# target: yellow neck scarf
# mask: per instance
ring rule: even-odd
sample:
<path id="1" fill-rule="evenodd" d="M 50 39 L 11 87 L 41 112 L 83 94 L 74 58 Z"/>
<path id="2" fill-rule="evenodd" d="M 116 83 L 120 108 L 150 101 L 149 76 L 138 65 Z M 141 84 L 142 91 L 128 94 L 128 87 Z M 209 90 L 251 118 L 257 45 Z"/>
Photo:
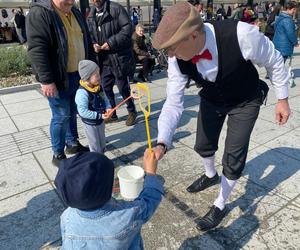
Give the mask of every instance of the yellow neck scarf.
<path id="1" fill-rule="evenodd" d="M 95 93 L 99 92 L 100 90 L 100 85 L 97 85 L 92 87 L 88 86 L 88 83 L 82 80 L 80 80 L 80 85 L 84 88 L 90 92 Z"/>

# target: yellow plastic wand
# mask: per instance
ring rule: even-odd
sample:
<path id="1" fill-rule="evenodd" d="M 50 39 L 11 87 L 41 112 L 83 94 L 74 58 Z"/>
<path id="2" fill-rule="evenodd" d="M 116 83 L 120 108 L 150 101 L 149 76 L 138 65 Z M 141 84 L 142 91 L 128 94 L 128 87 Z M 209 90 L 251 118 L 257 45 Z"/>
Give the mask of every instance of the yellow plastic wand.
<path id="1" fill-rule="evenodd" d="M 146 109 L 142 104 L 141 98 L 139 98 L 139 105 L 144 115 L 146 124 L 146 129 L 147 135 L 148 147 L 151 155 L 152 153 L 152 149 L 151 138 L 150 134 L 149 123 L 148 119 L 150 115 L 151 109 L 151 100 L 150 93 L 149 89 L 147 85 L 143 83 L 137 83 L 136 88 L 137 86 L 138 96 L 141 96 L 140 90 L 143 94 L 144 91 L 144 95 L 147 95 L 147 101 L 148 103 L 147 107 L 147 111 Z"/>

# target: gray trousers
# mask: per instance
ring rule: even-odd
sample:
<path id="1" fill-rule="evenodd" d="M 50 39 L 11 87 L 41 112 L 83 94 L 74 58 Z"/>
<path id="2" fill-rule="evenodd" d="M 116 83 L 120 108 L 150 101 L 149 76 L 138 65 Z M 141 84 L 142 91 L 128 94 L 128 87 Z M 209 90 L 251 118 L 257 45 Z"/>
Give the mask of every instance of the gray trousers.
<path id="1" fill-rule="evenodd" d="M 201 99 L 200 108 L 198 115 L 197 129 L 195 150 L 202 158 L 213 156 L 218 149 L 218 142 L 220 133 L 226 116 L 228 116 L 227 127 L 227 133 L 225 143 L 225 147 L 222 161 L 223 169 L 223 175 L 232 180 L 238 179 L 241 175 L 244 168 L 248 151 L 250 136 L 258 116 L 263 99 L 260 93 L 257 97 L 252 100 L 239 105 L 231 106 L 216 106 L 203 98 Z"/>
<path id="2" fill-rule="evenodd" d="M 96 152 L 104 154 L 106 145 L 105 134 L 105 125 L 104 121 L 99 125 L 94 125 L 96 126 L 85 124 L 84 122 L 85 133 L 88 140 L 90 152 Z"/>

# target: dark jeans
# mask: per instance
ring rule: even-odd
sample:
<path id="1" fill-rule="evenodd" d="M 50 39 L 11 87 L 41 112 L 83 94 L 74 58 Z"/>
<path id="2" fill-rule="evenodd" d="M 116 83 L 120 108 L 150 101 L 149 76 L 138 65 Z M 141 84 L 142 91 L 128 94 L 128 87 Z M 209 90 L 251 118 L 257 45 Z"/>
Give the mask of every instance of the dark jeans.
<path id="1" fill-rule="evenodd" d="M 130 86 L 128 81 L 127 76 L 125 76 L 121 78 L 117 78 L 115 74 L 113 72 L 112 67 L 105 65 L 104 65 L 102 70 L 101 77 L 101 84 L 109 100 L 112 107 L 116 107 L 115 96 L 113 90 L 114 84 L 116 83 L 119 90 L 119 92 L 123 98 L 124 99 L 125 99 L 130 96 Z M 135 106 L 132 98 L 130 98 L 126 103 L 128 112 L 136 112 Z M 112 115 L 112 117 L 116 117 L 116 112 Z"/>
<path id="2" fill-rule="evenodd" d="M 70 145 L 76 145 L 78 140 L 77 121 L 76 119 L 77 111 L 75 100 L 75 95 L 79 85 L 80 78 L 78 72 L 74 73 L 68 73 L 69 81 L 69 90 L 60 91 L 58 96 L 53 98 L 48 96 L 48 100 L 52 113 L 52 117 L 50 125 L 50 132 L 52 148 L 54 154 L 60 154 L 64 153 L 65 144 Z"/>
<path id="3" fill-rule="evenodd" d="M 218 148 L 218 142 L 221 130 L 226 116 L 228 116 L 227 127 L 227 133 L 225 143 L 225 147 L 222 161 L 223 169 L 223 175 L 232 180 L 235 180 L 239 178 L 244 168 L 248 151 L 250 136 L 258 116 L 262 99 L 261 94 L 256 98 L 243 104 L 232 106 L 217 106 L 202 98 L 198 115 L 195 151 L 205 158 L 214 155 Z"/>

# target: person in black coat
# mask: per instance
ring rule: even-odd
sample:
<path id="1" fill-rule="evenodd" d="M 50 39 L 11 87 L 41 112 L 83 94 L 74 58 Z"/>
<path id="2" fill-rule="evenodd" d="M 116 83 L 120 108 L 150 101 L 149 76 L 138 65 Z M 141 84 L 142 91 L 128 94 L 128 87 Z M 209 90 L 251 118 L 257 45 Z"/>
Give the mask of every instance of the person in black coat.
<path id="1" fill-rule="evenodd" d="M 75 95 L 79 85 L 78 61 L 84 59 L 95 60 L 95 56 L 87 27 L 82 15 L 78 9 L 73 6 L 74 1 L 54 0 L 34 0 L 31 5 L 29 13 L 26 18 L 26 25 L 28 49 L 28 53 L 32 63 L 32 68 L 36 76 L 37 81 L 41 83 L 41 87 L 43 94 L 47 97 L 52 113 L 50 128 L 51 141 L 53 153 L 52 163 L 56 166 L 66 157 L 64 150 L 66 145 L 66 153 L 73 154 L 82 151 L 89 150 L 78 142 L 77 121 L 77 111 L 75 101 Z M 70 21 L 72 24 L 72 30 L 70 27 Z"/>
<path id="2" fill-rule="evenodd" d="M 93 0 L 94 5 L 91 10 L 87 19 L 87 22 L 92 39 L 94 49 L 98 57 L 98 62 L 101 73 L 101 82 L 104 90 L 111 104 L 112 108 L 116 106 L 115 98 L 113 90 L 114 83 L 116 83 L 120 93 L 125 100 L 130 94 L 130 88 L 128 80 L 128 77 L 133 75 L 135 68 L 135 62 L 133 54 L 131 35 L 132 35 L 132 25 L 128 14 L 124 8 L 120 4 L 106 0 Z M 127 126 L 134 125 L 136 118 L 136 109 L 133 100 L 129 99 L 126 103 L 129 114 L 126 123 Z M 119 120 L 115 111 L 110 120 L 111 122 Z"/>

